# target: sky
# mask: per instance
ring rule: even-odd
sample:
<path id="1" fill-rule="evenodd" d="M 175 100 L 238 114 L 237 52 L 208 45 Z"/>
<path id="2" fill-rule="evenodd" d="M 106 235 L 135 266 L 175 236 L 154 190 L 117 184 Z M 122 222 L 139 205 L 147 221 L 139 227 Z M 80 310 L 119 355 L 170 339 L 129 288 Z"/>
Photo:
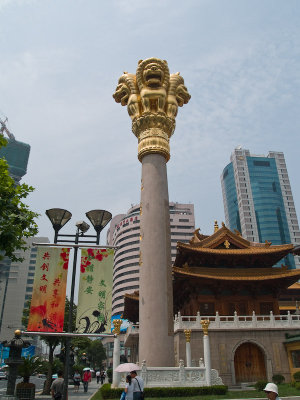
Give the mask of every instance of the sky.
<path id="1" fill-rule="evenodd" d="M 75 233 L 75 221 L 86 219 L 85 212 L 94 209 L 107 209 L 114 215 L 127 212 L 131 205 L 139 203 L 141 166 L 137 158 L 137 140 L 131 131 L 131 123 L 126 108 L 114 102 L 112 95 L 123 71 L 135 73 L 139 60 L 151 57 L 167 60 L 171 73 L 180 72 L 191 95 L 191 101 L 179 110 L 176 122 L 176 129 L 170 143 L 171 158 L 167 165 L 170 201 L 195 204 L 196 225 L 204 235 L 213 233 L 214 220 L 225 221 L 220 180 L 223 168 L 230 162 L 230 155 L 237 145 L 249 149 L 252 154 L 266 154 L 271 150 L 284 152 L 298 216 L 300 207 L 299 161 L 300 95 L 300 1 L 293 0 L 143 0 L 0 0 L 0 117 L 8 117 L 8 127 L 18 140 L 30 144 L 31 150 L 27 174 L 22 181 L 35 187 L 35 192 L 26 200 L 31 209 L 39 213 L 39 235 L 53 239 L 53 229 L 45 214 L 46 209 L 57 207 L 69 210 L 74 215 L 62 232 Z M 101 243 L 105 245 L 105 231 L 101 237 Z"/>

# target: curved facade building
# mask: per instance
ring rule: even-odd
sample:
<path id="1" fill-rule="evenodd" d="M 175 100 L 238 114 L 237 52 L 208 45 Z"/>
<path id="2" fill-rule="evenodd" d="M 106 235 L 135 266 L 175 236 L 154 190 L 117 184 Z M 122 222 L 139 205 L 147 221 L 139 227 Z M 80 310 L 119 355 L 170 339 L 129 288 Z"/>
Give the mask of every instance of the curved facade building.
<path id="1" fill-rule="evenodd" d="M 124 307 L 124 297 L 125 293 L 132 293 L 139 289 L 139 262 L 140 240 L 140 205 L 135 205 L 130 208 L 127 214 L 119 214 L 112 219 L 107 235 L 107 241 L 108 245 L 117 247 L 115 252 L 113 276 L 112 309 L 112 316 L 122 314 Z M 171 239 L 171 251 L 172 261 L 175 261 L 177 241 L 188 242 L 192 237 L 195 229 L 194 208 L 194 204 L 189 204 L 169 203 L 170 215 Z"/>

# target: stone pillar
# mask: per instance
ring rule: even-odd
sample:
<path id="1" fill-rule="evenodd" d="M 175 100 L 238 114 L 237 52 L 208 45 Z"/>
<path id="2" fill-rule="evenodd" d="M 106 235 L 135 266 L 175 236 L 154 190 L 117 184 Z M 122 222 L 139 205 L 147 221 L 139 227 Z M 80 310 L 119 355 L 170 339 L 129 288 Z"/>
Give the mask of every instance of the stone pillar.
<path id="1" fill-rule="evenodd" d="M 119 336 L 122 323 L 122 320 L 116 319 L 112 322 L 114 322 L 114 329 L 113 333 L 115 334 L 114 337 L 113 361 L 113 374 L 112 387 L 116 389 L 119 385 L 120 381 L 120 373 L 114 371 L 120 363 L 120 343 Z"/>
<path id="2" fill-rule="evenodd" d="M 141 218 L 140 271 L 140 295 L 139 312 L 140 317 L 139 344 L 139 360 L 146 360 L 148 366 L 174 366 L 173 311 L 173 304 L 171 270 L 171 242 L 170 238 L 169 203 L 166 164 L 165 158 L 159 154 L 148 154 L 143 157 L 142 162 Z"/>
<path id="3" fill-rule="evenodd" d="M 139 360 L 146 360 L 148 366 L 153 367 L 166 366 L 174 366 L 174 335 L 171 257 L 170 224 L 168 186 L 166 163 L 170 157 L 169 141 L 175 129 L 175 118 L 179 107 L 189 102 L 190 96 L 179 73 L 170 74 L 167 62 L 156 58 L 150 58 L 139 61 L 136 75 L 125 72 L 120 78 L 115 92 L 113 96 L 116 102 L 127 107 L 128 113 L 132 120 L 132 131 L 138 139 L 138 158 L 142 165 L 141 196 L 140 212 L 141 216 L 140 225 L 140 263 L 139 300 Z"/>
<path id="4" fill-rule="evenodd" d="M 206 372 L 206 382 L 208 386 L 211 386 L 211 363 L 210 346 L 208 333 L 208 329 L 210 322 L 209 320 L 203 320 L 201 321 L 203 332 L 203 340 L 204 356 L 204 360 Z"/>
<path id="5" fill-rule="evenodd" d="M 192 366 L 191 357 L 191 346 L 190 342 L 191 338 L 191 329 L 185 329 L 184 332 L 186 340 L 186 365 L 187 367 L 191 367 Z"/>

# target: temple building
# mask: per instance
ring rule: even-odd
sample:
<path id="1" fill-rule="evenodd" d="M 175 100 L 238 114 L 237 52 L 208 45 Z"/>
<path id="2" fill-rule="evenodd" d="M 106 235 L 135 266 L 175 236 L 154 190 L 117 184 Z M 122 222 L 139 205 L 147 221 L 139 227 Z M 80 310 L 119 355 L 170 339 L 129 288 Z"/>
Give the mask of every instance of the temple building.
<path id="1" fill-rule="evenodd" d="M 274 374 L 282 374 L 289 382 L 291 370 L 285 344 L 287 335 L 299 334 L 300 324 L 300 317 L 298 313 L 292 314 L 288 311 L 285 315 L 280 315 L 279 302 L 281 293 L 285 293 L 289 287 L 300 279 L 300 270 L 290 269 L 290 265 L 273 266 L 280 264 L 280 260 L 287 261 L 289 254 L 298 254 L 299 249 L 292 244 L 274 245 L 270 242 L 258 243 L 244 239 L 238 231 L 232 232 L 223 223 L 220 229 L 216 222 L 212 236 L 201 235 L 197 229 L 189 243 L 177 242 L 177 253 L 173 268 L 174 345 L 176 364 L 182 359 L 186 362 L 186 341 L 190 340 L 193 365 L 199 365 L 199 361 L 203 356 L 201 319 L 210 319 L 209 333 L 211 346 L 211 366 L 218 371 L 225 385 L 233 385 L 245 382 L 254 382 L 261 379 L 271 380 Z M 124 316 L 134 323 L 138 322 L 138 291 L 133 294 L 126 294 Z M 138 334 L 138 325 L 131 324 L 125 337 L 125 346 L 131 347 L 134 362 L 138 360 L 137 352 Z"/>

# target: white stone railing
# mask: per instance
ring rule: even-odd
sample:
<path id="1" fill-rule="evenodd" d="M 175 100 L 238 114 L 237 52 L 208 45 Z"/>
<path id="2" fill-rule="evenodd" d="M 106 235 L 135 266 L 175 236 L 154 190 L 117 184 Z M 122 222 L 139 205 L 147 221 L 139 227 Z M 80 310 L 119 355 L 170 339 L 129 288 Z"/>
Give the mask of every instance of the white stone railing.
<path id="1" fill-rule="evenodd" d="M 142 378 L 146 387 L 190 387 L 207 386 L 208 384 L 207 380 L 206 369 L 204 365 L 200 367 L 184 367 L 183 361 L 181 359 L 179 367 L 147 367 L 144 361 L 142 364 L 142 368 L 138 373 Z M 222 385 L 223 383 L 216 370 L 212 369 L 211 372 L 211 385 Z M 125 387 L 125 374 L 121 374 L 119 387 Z"/>
<path id="2" fill-rule="evenodd" d="M 267 329 L 293 328 L 300 329 L 300 315 L 291 314 L 288 311 L 287 315 L 274 315 L 271 311 L 269 315 L 256 315 L 254 311 L 251 316 L 240 316 L 235 312 L 233 316 L 220 316 L 217 311 L 216 316 L 203 316 L 199 313 L 195 316 L 183 316 L 179 313 L 175 316 L 174 323 L 174 332 L 183 329 L 198 329 L 202 330 L 201 320 L 206 319 L 210 320 L 209 330 L 240 329 Z"/>
<path id="3" fill-rule="evenodd" d="M 290 311 L 285 315 L 274 315 L 271 311 L 269 315 L 256 315 L 253 311 L 253 314 L 249 316 L 240 316 L 235 312 L 233 316 L 221 316 L 217 313 L 213 316 L 203 316 L 199 313 L 195 316 L 183 316 L 179 313 L 175 316 L 174 323 L 174 331 L 185 329 L 198 329 L 202 330 L 201 320 L 206 319 L 210 320 L 209 330 L 244 329 L 277 329 L 284 328 L 282 329 L 291 328 L 300 329 L 300 315 L 290 314 Z M 125 342 L 129 335 L 140 333 L 139 332 L 139 325 L 130 324 L 125 335 Z"/>

